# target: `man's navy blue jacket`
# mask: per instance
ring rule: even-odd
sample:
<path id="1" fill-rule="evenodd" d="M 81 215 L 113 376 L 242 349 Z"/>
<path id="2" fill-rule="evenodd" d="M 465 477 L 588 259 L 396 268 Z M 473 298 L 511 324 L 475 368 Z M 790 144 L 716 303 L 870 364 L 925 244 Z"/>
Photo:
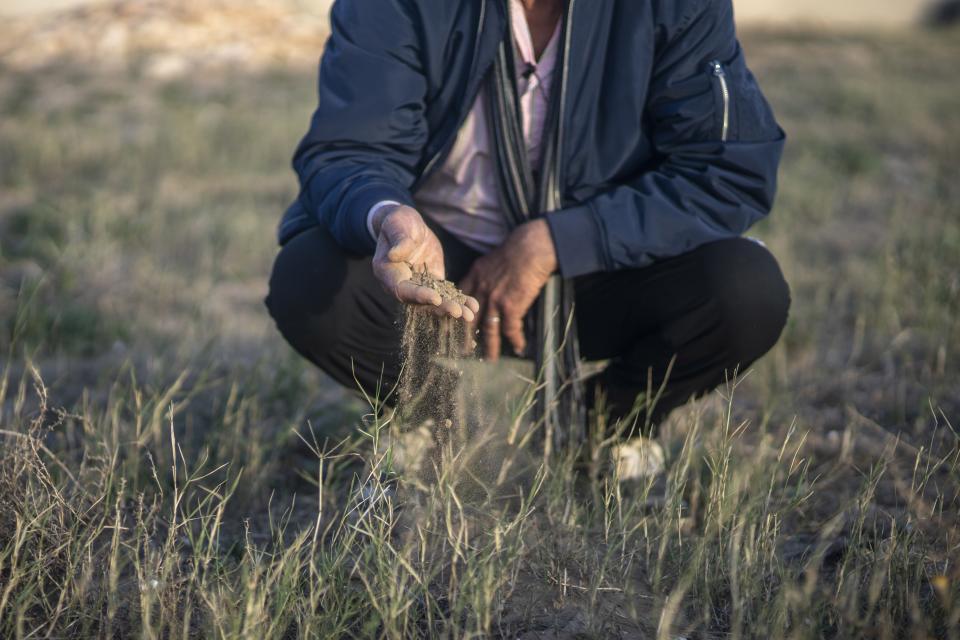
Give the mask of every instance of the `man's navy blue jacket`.
<path id="1" fill-rule="evenodd" d="M 571 41 L 562 131 L 561 182 L 564 208 L 547 215 L 563 276 L 642 267 L 656 259 L 678 255 L 715 240 L 738 236 L 771 211 L 784 136 L 746 63 L 736 37 L 731 0 L 572 0 Z M 281 244 L 305 229 L 322 223 L 346 250 L 371 255 L 376 245 L 365 226 L 369 208 L 379 201 L 393 200 L 413 205 L 412 193 L 444 160 L 492 62 L 507 25 L 506 0 L 337 0 L 332 11 L 332 31 L 320 67 L 318 108 L 293 160 L 302 190 L 280 225 Z"/>

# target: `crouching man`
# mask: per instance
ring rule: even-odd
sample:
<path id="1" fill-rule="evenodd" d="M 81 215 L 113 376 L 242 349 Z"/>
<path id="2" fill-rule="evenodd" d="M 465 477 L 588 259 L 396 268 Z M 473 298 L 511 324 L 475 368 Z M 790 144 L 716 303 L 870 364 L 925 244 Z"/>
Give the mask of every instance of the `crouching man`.
<path id="1" fill-rule="evenodd" d="M 610 362 L 580 395 L 587 410 L 601 391 L 613 419 L 626 415 L 650 385 L 666 387 L 648 422 L 653 425 L 674 408 L 722 383 L 729 372 L 750 366 L 777 342 L 787 319 L 790 293 L 775 259 L 764 246 L 741 236 L 771 211 L 784 136 L 747 65 L 736 37 L 731 0 L 338 0 L 332 11 L 332 32 L 320 66 L 318 108 L 293 160 L 302 190 L 280 225 L 281 250 L 273 271 L 267 305 L 283 336 L 301 354 L 344 386 L 390 387 L 399 374 L 400 311 L 403 304 L 436 306 L 439 312 L 477 324 L 484 356 L 493 361 L 504 352 L 525 357 L 544 350 L 529 319 L 551 281 L 561 283 L 553 302 L 575 308 L 575 357 Z M 410 282 L 411 266 L 457 283 L 472 298 L 460 306 Z"/>

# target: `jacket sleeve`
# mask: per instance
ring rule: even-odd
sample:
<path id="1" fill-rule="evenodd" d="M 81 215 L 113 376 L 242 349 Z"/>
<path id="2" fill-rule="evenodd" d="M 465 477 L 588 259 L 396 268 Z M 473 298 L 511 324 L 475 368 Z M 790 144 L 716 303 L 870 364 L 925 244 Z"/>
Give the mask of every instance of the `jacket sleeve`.
<path id="1" fill-rule="evenodd" d="M 312 118 L 310 129 L 296 150 L 293 163 L 300 182 L 299 206 L 309 215 L 317 217 L 344 249 L 370 255 L 376 246 L 367 229 L 366 219 L 371 206 L 386 200 L 412 205 L 410 190 L 428 133 L 424 117 L 426 81 L 422 68 L 413 10 L 405 0 L 337 0 L 331 12 L 331 34 L 320 66 L 318 106 Z"/>
<path id="2" fill-rule="evenodd" d="M 651 170 L 579 204 L 547 215 L 556 247 L 561 271 L 565 277 L 646 266 L 656 259 L 680 255 L 709 242 L 738 236 L 771 211 L 776 189 L 777 172 L 785 138 L 746 64 L 736 37 L 731 0 L 702 0 L 658 46 L 646 109 L 659 162 Z M 715 61 L 720 62 L 726 89 L 716 71 Z"/>

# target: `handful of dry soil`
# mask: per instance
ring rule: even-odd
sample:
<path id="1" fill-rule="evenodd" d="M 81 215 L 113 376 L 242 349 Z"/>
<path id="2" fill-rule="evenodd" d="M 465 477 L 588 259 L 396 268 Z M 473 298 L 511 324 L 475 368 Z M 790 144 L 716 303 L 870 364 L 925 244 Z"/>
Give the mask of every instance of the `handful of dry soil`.
<path id="1" fill-rule="evenodd" d="M 412 269 L 413 273 L 411 280 L 415 285 L 426 287 L 439 293 L 443 299 L 452 301 L 462 305 L 466 303 L 467 297 L 462 291 L 457 288 L 455 284 L 449 281 L 436 279 L 425 270 L 419 271 Z"/>

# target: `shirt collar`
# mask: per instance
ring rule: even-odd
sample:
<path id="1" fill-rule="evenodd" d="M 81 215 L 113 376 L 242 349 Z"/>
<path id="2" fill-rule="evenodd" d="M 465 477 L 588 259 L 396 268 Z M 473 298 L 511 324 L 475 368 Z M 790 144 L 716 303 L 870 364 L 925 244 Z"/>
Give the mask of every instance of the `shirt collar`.
<path id="1" fill-rule="evenodd" d="M 542 77 L 549 76 L 555 65 L 559 43 L 562 21 L 559 22 L 546 48 L 538 61 L 536 57 L 531 33 L 522 2 L 518 0 L 510 0 L 511 21 L 514 40 L 518 51 L 517 64 L 519 69 L 525 69 L 530 65 L 536 68 L 538 75 Z"/>

